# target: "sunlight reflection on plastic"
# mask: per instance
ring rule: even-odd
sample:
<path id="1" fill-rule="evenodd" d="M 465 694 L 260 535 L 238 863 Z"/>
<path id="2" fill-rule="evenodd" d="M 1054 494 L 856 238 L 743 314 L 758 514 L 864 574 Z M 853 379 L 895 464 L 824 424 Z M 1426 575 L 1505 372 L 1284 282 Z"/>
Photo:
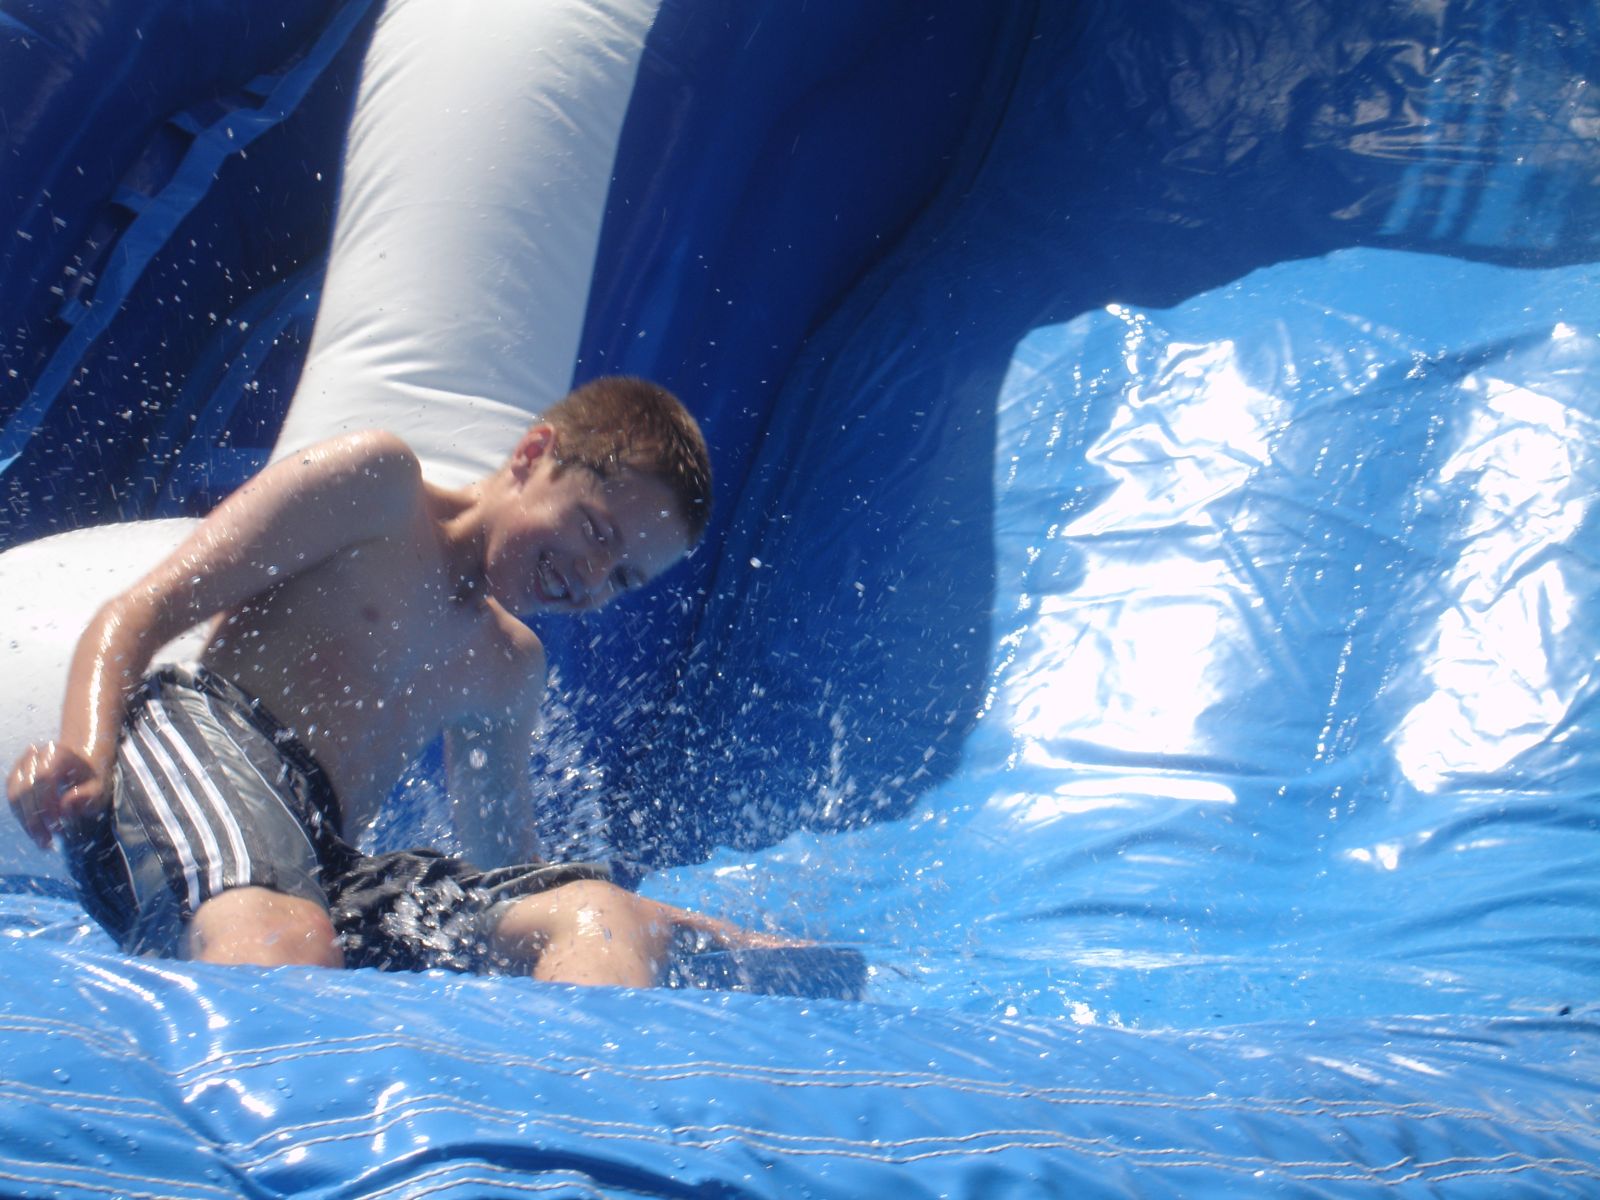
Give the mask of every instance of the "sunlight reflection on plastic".
<path id="1" fill-rule="evenodd" d="M 1403 846 L 1397 843 L 1382 843 L 1369 848 L 1352 848 L 1345 852 L 1346 857 L 1355 862 L 1375 865 L 1387 870 L 1392 871 L 1398 868 Z"/>
<path id="2" fill-rule="evenodd" d="M 1020 791 L 996 796 L 990 803 L 994 809 L 1011 813 L 1015 819 L 1031 822 L 1044 822 L 1067 816 L 1078 816 L 1114 810 L 1139 810 L 1144 807 L 1133 802 L 1133 797 L 1203 803 L 1232 804 L 1237 800 L 1232 790 L 1219 782 L 1200 778 L 1152 773 L 1068 780 L 1046 794 L 1035 791 Z"/>
<path id="3" fill-rule="evenodd" d="M 240 1079 L 231 1077 L 212 1075 L 197 1084 L 185 1094 L 185 1104 L 197 1104 L 206 1093 L 218 1089 L 232 1094 L 242 1107 L 259 1117 L 270 1120 L 276 1118 L 279 1108 L 277 1104 L 246 1087 Z M 213 1099 L 205 1101 L 205 1106 L 215 1108 L 217 1102 Z"/>
<path id="4" fill-rule="evenodd" d="M 1496 380 L 1467 379 L 1462 390 L 1483 395 L 1483 407 L 1466 427 L 1461 446 L 1439 474 L 1440 486 L 1469 484 L 1472 496 L 1461 534 L 1463 549 L 1442 583 L 1445 594 L 1458 598 L 1441 616 L 1421 660 L 1434 691 L 1405 716 L 1394 743 L 1396 760 L 1409 779 L 1424 792 L 1440 791 L 1459 775 L 1498 771 L 1551 735 L 1580 696 L 1587 669 L 1551 660 L 1551 649 L 1571 625 L 1578 603 L 1567 574 L 1571 565 L 1558 554 L 1581 529 L 1592 500 L 1581 482 L 1597 432 L 1593 422 L 1552 398 Z"/>
<path id="5" fill-rule="evenodd" d="M 407 1088 L 405 1081 L 398 1081 L 383 1089 L 375 1098 L 372 1110 L 374 1117 L 382 1117 L 406 1094 Z M 378 1122 L 373 1142 L 373 1154 L 380 1157 L 388 1152 L 388 1132 L 393 1123 Z"/>
<path id="6" fill-rule="evenodd" d="M 1026 563 L 998 562 L 997 578 L 1026 580 L 1011 607 L 997 596 L 996 612 L 1033 612 L 1031 622 L 1001 638 L 1010 652 L 997 671 L 995 699 L 1007 692 L 1020 763 L 1067 768 L 1078 758 L 1071 738 L 1126 750 L 1175 754 L 1207 751 L 1199 720 L 1219 701 L 1218 681 L 1236 674 L 1239 665 L 1223 660 L 1250 645 L 1232 597 L 1253 592 L 1226 549 L 1231 532 L 1213 507 L 1240 494 L 1270 457 L 1270 434 L 1282 420 L 1281 401 L 1247 382 L 1232 342 L 1169 345 L 1149 362 L 1150 319 L 1114 307 L 1106 311 L 1123 323 L 1121 402 L 1084 458 L 1115 482 L 1108 495 L 1070 522 L 1043 530 Z M 1026 488 L 1058 485 L 1054 438 L 1040 444 L 1016 437 L 1021 452 L 996 481 L 1000 504 L 1020 514 L 1030 510 Z M 1062 326 L 1036 330 L 1019 344 L 1005 390 L 1024 390 L 1035 363 L 1047 364 L 1095 316 Z M 1084 801 L 1057 795 L 1036 800 L 1034 818 L 1071 811 Z M 1040 559 L 1077 554 L 1076 570 L 1041 569 Z M 1162 779 L 1129 790 L 1172 795 L 1170 779 Z M 1032 405 L 1008 407 L 1004 419 L 1027 420 Z"/>

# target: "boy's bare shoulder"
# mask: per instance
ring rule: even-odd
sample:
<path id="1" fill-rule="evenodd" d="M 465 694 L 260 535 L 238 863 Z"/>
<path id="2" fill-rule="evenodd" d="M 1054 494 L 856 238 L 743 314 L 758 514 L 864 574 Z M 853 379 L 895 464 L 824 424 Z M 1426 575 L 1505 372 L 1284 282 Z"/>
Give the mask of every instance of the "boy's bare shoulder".
<path id="1" fill-rule="evenodd" d="M 493 690 L 500 705 L 514 706 L 541 701 L 545 692 L 547 663 L 543 643 L 529 626 L 491 600 L 490 604 L 498 635 L 496 642 L 499 652 L 487 666 L 486 672 L 495 685 Z"/>
<path id="2" fill-rule="evenodd" d="M 301 467 L 340 478 L 364 480 L 368 486 L 417 487 L 422 479 L 420 460 L 408 444 L 394 433 L 380 429 L 367 429 L 337 436 L 304 448 L 294 455 Z"/>
<path id="3" fill-rule="evenodd" d="M 274 464 L 240 491 L 240 499 L 250 505 L 257 491 L 263 500 L 272 495 L 302 495 L 326 506 L 327 521 L 356 539 L 384 534 L 415 507 L 409 502 L 420 496 L 424 487 L 420 462 L 413 450 L 398 436 L 386 430 L 368 429 L 340 435 L 306 447 Z"/>

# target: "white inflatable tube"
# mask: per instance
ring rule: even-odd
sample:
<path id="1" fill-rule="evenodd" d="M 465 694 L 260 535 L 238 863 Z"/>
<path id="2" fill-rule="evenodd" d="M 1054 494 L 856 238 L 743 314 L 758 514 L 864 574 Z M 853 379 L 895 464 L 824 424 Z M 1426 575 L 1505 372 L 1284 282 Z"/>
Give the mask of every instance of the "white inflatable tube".
<path id="1" fill-rule="evenodd" d="M 334 243 L 308 362 L 276 450 L 281 454 L 350 428 L 380 426 L 399 433 L 418 451 L 431 478 L 454 486 L 498 467 L 530 418 L 567 391 L 571 381 L 615 152 L 655 0 L 595 0 L 538 4 L 507 1 L 475 5 L 469 21 L 451 0 L 390 0 L 374 36 L 348 141 Z"/>
<path id="2" fill-rule="evenodd" d="M 58 730 L 66 673 L 78 636 L 101 604 L 132 584 L 180 541 L 195 522 L 184 520 L 139 522 L 75 531 L 16 547 L 0 555 L 0 595 L 6 608 L 5 636 L 0 645 L 0 678 L 6 682 L 0 697 L 0 748 L 6 774 L 27 744 L 54 736 Z M 10 817 L 0 818 L 0 874 L 19 873 L 66 877 L 58 856 L 39 851 Z M 164 661 L 192 657 L 202 648 L 202 630 L 196 629 L 166 646 L 158 657 Z"/>

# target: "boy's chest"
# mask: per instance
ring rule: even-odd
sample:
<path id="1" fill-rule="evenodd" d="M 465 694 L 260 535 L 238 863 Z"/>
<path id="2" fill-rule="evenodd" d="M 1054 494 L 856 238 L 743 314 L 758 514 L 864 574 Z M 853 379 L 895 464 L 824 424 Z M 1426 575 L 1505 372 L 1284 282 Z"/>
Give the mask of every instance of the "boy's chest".
<path id="1" fill-rule="evenodd" d="M 231 638 L 243 674 L 276 676 L 305 703 L 356 709 L 369 717 L 399 703 L 419 723 L 436 723 L 461 714 L 485 692 L 496 693 L 513 678 L 519 645 L 516 625 L 478 597 L 452 595 L 446 573 L 423 553 L 403 543 L 357 547 L 261 596 L 240 610 Z"/>
<path id="2" fill-rule="evenodd" d="M 329 774 L 353 829 L 370 817 L 413 756 L 444 729 L 469 719 L 514 717 L 542 691 L 543 655 L 534 634 L 494 605 L 473 595 L 455 596 L 444 584 L 447 575 L 425 556 L 396 545 L 368 546 L 291 577 L 282 585 L 252 599 L 223 622 L 206 654 L 207 664 L 226 673 L 294 729 Z"/>

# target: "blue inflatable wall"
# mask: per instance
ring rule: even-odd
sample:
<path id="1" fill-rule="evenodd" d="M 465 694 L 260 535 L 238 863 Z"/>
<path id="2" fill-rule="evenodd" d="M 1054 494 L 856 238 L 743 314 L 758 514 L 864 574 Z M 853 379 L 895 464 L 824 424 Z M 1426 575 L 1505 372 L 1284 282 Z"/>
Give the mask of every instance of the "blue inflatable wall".
<path id="1" fill-rule="evenodd" d="M 1600 106 L 1592 6 L 1486 3 L 687 4 L 668 0 L 652 24 L 619 147 L 575 376 L 625 370 L 663 378 L 701 414 L 718 460 L 713 534 L 668 592 L 548 636 L 562 689 L 559 731 L 609 852 L 651 894 L 863 950 L 872 964 L 865 1001 L 555 988 L 517 980 L 232 969 L 121 958 L 56 882 L 11 875 L 1 909 L 7 986 L 0 1000 L 0 1180 L 9 1194 L 76 1196 L 872 1196 L 1593 1195 L 1600 1186 L 1597 894 L 1600 868 L 1596 495 L 1600 493 Z M 336 195 L 342 129 L 376 4 L 0 3 L 5 257 L 0 266 L 0 533 L 8 545 L 81 524 L 202 510 L 266 458 L 308 340 Z M 439 834 L 423 783 L 392 838 Z"/>

